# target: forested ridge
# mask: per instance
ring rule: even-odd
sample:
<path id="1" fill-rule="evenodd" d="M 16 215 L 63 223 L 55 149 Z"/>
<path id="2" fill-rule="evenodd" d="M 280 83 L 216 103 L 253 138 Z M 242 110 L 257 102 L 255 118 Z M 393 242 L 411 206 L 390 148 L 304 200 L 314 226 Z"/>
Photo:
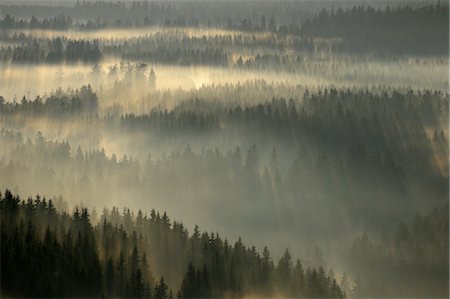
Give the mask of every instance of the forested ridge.
<path id="1" fill-rule="evenodd" d="M 24 96 L 19 103 L 14 103 L 8 102 L 0 95 L 0 113 L 8 117 L 21 116 L 30 116 L 67 117 L 73 116 L 80 117 L 87 115 L 95 115 L 98 110 L 98 98 L 90 86 L 82 86 L 81 88 L 76 90 L 71 93 L 65 93 L 61 92 L 44 98 L 37 96 L 33 101 L 29 100 Z"/>
<path id="2" fill-rule="evenodd" d="M 323 10 L 311 19 L 306 21 L 302 27 L 304 33 L 314 36 L 333 37 L 339 37 L 343 39 L 342 43 L 337 46 L 342 50 L 354 53 L 367 51 L 398 54 L 403 53 L 415 55 L 448 55 L 449 30 L 447 25 L 449 21 L 448 4 L 440 3 L 436 5 L 426 5 L 416 8 L 409 6 L 388 7 L 382 10 L 367 6 L 357 6 L 347 10 L 340 9 L 329 11 Z"/>
<path id="3" fill-rule="evenodd" d="M 52 63 L 62 63 L 60 62 L 76 63 L 80 62 L 89 63 L 99 62 L 102 58 L 102 54 L 100 50 L 98 40 L 89 41 L 81 40 L 63 40 L 60 38 L 49 39 L 44 42 L 38 42 L 35 38 L 18 46 L 4 48 L 3 45 L 1 49 L 2 55 L 2 60 L 6 62 L 10 61 L 14 62 L 29 63 L 39 63 L 43 62 Z"/>
<path id="4" fill-rule="evenodd" d="M 169 219 L 166 213 L 162 215 L 154 210 L 148 215 L 140 210 L 136 213 L 125 208 L 122 213 L 116 208 L 104 209 L 97 223 L 92 223 L 89 212 L 86 208 L 78 209 L 71 213 L 57 211 L 52 201 L 39 197 L 22 200 L 7 190 L 0 198 L 1 210 L 1 230 L 2 296 L 26 297 L 97 297 L 154 298 L 168 298 L 176 296 L 180 298 L 243 297 L 248 295 L 263 296 L 272 296 L 276 294 L 289 297 L 322 298 L 344 298 L 344 294 L 338 285 L 334 276 L 327 275 L 322 267 L 303 267 L 300 260 L 294 261 L 288 250 L 277 262 L 273 260 L 266 246 L 261 254 L 253 247 L 246 247 L 240 239 L 233 245 L 215 233 L 200 233 L 197 226 L 191 236 L 181 223 Z M 164 278 L 168 279 L 171 289 Z"/>
<path id="5" fill-rule="evenodd" d="M 244 223 L 269 227 L 278 223 L 282 214 L 295 220 L 299 214 L 302 219 L 311 219 L 309 209 L 321 213 L 336 224 L 343 220 L 355 224 L 392 222 L 396 217 L 385 216 L 389 206 L 407 206 L 403 211 L 413 212 L 426 195 L 430 204 L 441 204 L 447 196 L 448 138 L 443 128 L 448 119 L 448 100 L 443 93 L 426 91 L 386 92 L 376 93 L 367 91 L 329 90 L 305 93 L 301 103 L 294 100 L 276 99 L 260 104 L 236 105 L 192 99 L 182 102 L 169 111 L 156 108 L 148 114 L 103 115 L 90 107 L 97 101 L 97 96 L 88 86 L 76 91 L 50 96 L 45 101 L 35 100 L 0 104 L 0 119 L 10 130 L 2 129 L 0 136 L 3 146 L 0 168 L 3 172 L 1 188 L 15 188 L 15 180 L 20 177 L 22 191 L 31 192 L 38 183 L 43 193 L 52 195 L 75 196 L 80 187 L 85 198 L 114 198 L 126 191 L 125 196 L 161 198 L 165 203 L 191 211 L 202 204 L 217 205 L 222 210 L 231 210 L 237 204 L 242 208 L 234 215 Z M 101 132 L 112 134 L 127 134 L 134 149 L 145 148 L 157 140 L 162 152 L 143 151 L 145 155 L 141 158 L 106 153 L 104 149 L 90 149 L 65 141 L 51 141 L 38 132 L 31 139 L 16 132 L 44 118 L 50 124 L 56 121 L 69 127 L 80 124 L 90 131 L 83 135 L 95 140 Z M 213 142 L 222 138 L 236 139 L 236 145 L 223 149 Z M 250 198 L 258 198 L 258 215 L 265 215 L 263 222 L 253 215 L 254 207 Z M 175 149 L 165 145 L 181 138 L 191 138 L 189 143 L 181 142 L 179 147 Z M 218 212 L 214 219 L 225 223 L 229 220 Z M 340 226 L 331 226 L 332 231 L 343 233 L 346 229 Z M 332 214 L 321 208 L 324 203 L 334 209 Z M 211 201 L 211 189 L 228 191 L 226 195 L 216 191 Z M 89 106 L 74 109 L 73 103 L 85 103 Z M 300 231 L 304 229 L 301 221 L 292 220 Z M 198 140 L 209 145 L 196 147 L 193 140 Z M 36 177 L 34 173 L 46 173 L 46 180 Z M 68 133 L 76 138 L 79 132 Z M 204 189 L 197 188 L 200 181 Z"/>
<path id="6" fill-rule="evenodd" d="M 395 293 L 399 284 L 404 285 L 399 294 L 441 297 L 448 293 L 448 273 L 446 265 L 448 261 L 448 205 L 425 214 L 417 213 L 410 224 L 400 223 L 394 232 L 381 234 L 380 241 L 372 241 L 366 233 L 355 239 L 352 246 L 348 246 L 352 268 L 350 273 L 357 276 L 354 286 L 344 274 L 338 283 L 332 271 L 326 275 L 323 267 L 304 266 L 300 260 L 294 261 L 287 249 L 277 263 L 273 260 L 266 246 L 261 254 L 253 247 L 244 246 L 240 238 L 233 246 L 216 233 L 201 233 L 196 225 L 191 236 L 182 223 L 170 220 L 166 213 L 161 214 L 153 210 L 148 215 L 140 210 L 135 214 L 125 207 L 121 213 L 118 208 L 104 209 L 99 216 L 95 210 L 92 217 L 86 208 L 76 209 L 71 213 L 56 211 L 53 201 L 38 196 L 22 200 L 7 190 L 0 198 L 1 216 L 1 228 L 2 296 L 27 297 L 79 297 L 174 298 L 173 285 L 178 287 L 177 298 L 193 298 L 263 296 L 276 296 L 303 298 L 344 298 L 346 290 L 352 298 L 367 294 L 382 296 Z"/>
<path id="7" fill-rule="evenodd" d="M 0 22 L 0 26 L 5 32 L 0 36 L 1 40 L 12 43 L 0 47 L 0 57 L 3 62 L 30 63 L 57 63 L 61 62 L 76 63 L 97 63 L 107 56 L 119 57 L 124 59 L 166 64 L 227 66 L 251 68 L 266 68 L 270 65 L 279 68 L 293 66 L 302 67 L 310 55 L 336 54 L 369 55 L 374 54 L 379 57 L 387 59 L 401 55 L 440 56 L 445 57 L 448 52 L 448 4 L 428 4 L 417 7 L 406 5 L 383 9 L 361 5 L 350 8 L 326 9 L 293 23 L 284 23 L 277 25 L 273 17 L 267 17 L 263 14 L 260 20 L 253 20 L 249 17 L 243 19 L 236 25 L 229 20 L 226 25 L 208 23 L 201 28 L 223 28 L 223 32 L 216 32 L 214 36 L 191 36 L 189 30 L 199 28 L 199 22 L 194 17 L 189 25 L 186 20 L 166 18 L 157 25 L 161 33 L 153 34 L 143 31 L 141 36 L 123 41 L 116 39 L 67 39 L 64 35 L 54 38 L 34 38 L 19 30 L 32 29 L 66 30 L 71 29 L 81 30 L 89 28 L 98 30 L 107 27 L 107 21 L 96 20 L 74 25 L 71 17 L 63 14 L 53 18 L 40 20 L 35 17 L 17 20 L 8 14 Z M 156 25 L 147 18 L 142 21 L 116 20 L 113 28 L 122 27 L 129 28 Z M 130 9 L 144 5 L 143 11 L 155 11 L 137 1 Z M 172 28 L 179 29 L 176 35 L 169 39 L 166 35 Z M 85 3 L 79 7 L 91 7 Z M 119 7 L 127 7 L 123 2 Z"/>

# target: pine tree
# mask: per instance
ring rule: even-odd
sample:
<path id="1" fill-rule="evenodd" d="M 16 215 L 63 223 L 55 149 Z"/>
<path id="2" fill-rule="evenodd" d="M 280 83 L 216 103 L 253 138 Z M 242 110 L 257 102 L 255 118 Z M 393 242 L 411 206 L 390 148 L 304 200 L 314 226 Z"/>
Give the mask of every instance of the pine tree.
<path id="1" fill-rule="evenodd" d="M 154 297 L 157 298 L 169 298 L 169 294 L 168 285 L 165 283 L 164 278 L 161 278 L 159 282 L 160 283 L 156 285 L 155 290 Z"/>

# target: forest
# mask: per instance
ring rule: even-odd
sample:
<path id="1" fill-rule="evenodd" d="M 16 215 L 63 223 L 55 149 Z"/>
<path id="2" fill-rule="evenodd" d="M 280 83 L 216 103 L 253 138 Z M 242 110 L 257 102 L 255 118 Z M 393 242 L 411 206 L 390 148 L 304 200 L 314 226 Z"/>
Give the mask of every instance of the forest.
<path id="1" fill-rule="evenodd" d="M 204 298 L 229 296 L 240 297 L 249 294 L 260 296 L 272 296 L 278 293 L 291 297 L 343 298 L 343 293 L 332 274 L 326 274 L 323 268 L 304 268 L 300 260 L 293 260 L 288 249 L 276 263 L 266 246 L 261 254 L 253 247 L 246 247 L 240 239 L 232 245 L 215 233 L 200 232 L 197 226 L 190 236 L 182 223 L 172 222 L 167 215 L 152 210 L 148 216 L 139 210 L 136 214 L 124 207 L 123 214 L 113 207 L 111 211 L 105 209 L 96 225 L 92 224 L 88 209 L 76 210 L 71 214 L 57 212 L 51 199 L 41 198 L 22 200 L 7 190 L 1 200 L 2 224 L 2 281 L 3 291 L 13 295 L 32 297 L 87 297 L 164 298 L 174 297 L 164 279 L 175 280 L 180 290 L 174 290 L 179 298 Z M 151 268 L 156 269 L 154 274 Z"/>
<path id="2" fill-rule="evenodd" d="M 448 298 L 449 294 L 449 23 L 449 5 L 441 1 L 242 1 L 19 1 L 5 1 L 0 4 L 0 170 L 1 298 L 413 298 Z"/>

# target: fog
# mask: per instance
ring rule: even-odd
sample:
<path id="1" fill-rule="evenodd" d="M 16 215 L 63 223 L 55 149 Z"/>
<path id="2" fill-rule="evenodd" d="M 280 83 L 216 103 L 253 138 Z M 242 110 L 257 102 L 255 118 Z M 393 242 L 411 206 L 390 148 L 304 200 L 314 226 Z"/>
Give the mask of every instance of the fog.
<path id="1" fill-rule="evenodd" d="M 89 40 L 98 39 L 107 42 L 116 41 L 114 42 L 123 41 L 135 38 L 150 38 L 157 34 L 163 33 L 169 35 L 179 35 L 192 37 L 215 36 L 219 35 L 224 36 L 232 36 L 238 34 L 242 34 L 250 36 L 254 35 L 258 37 L 268 36 L 269 32 L 256 33 L 248 33 L 231 30 L 203 28 L 188 28 L 184 27 L 176 28 L 163 28 L 156 26 L 151 26 L 149 27 L 134 28 L 132 29 L 122 28 L 106 29 L 87 31 L 67 30 L 69 31 L 35 29 L 7 30 L 3 30 L 3 32 L 9 35 L 13 35 L 22 33 L 26 35 L 30 35 L 37 39 L 52 38 L 85 39 Z"/>
<path id="2" fill-rule="evenodd" d="M 102 89 L 107 91 L 116 83 L 122 81 L 128 84 L 123 91 L 139 97 L 149 94 L 152 89 L 146 84 L 150 70 L 152 67 L 157 77 L 156 89 L 162 92 L 179 89 L 187 91 L 197 90 L 209 86 L 230 84 L 235 85 L 254 80 L 263 80 L 270 84 L 281 84 L 294 87 L 298 85 L 306 86 L 311 89 L 316 89 L 322 87 L 382 87 L 422 89 L 430 89 L 444 91 L 448 90 L 448 59 L 422 58 L 410 58 L 397 62 L 385 61 L 373 59 L 362 62 L 357 61 L 352 63 L 338 57 L 325 62 L 312 60 L 303 68 L 293 72 L 273 71 L 257 71 L 203 66 L 199 67 L 195 66 L 184 67 L 146 63 L 148 69 L 139 74 L 140 78 L 133 78 L 126 75 L 136 64 L 135 62 L 119 61 L 110 60 L 95 66 L 82 64 L 76 65 L 38 65 L 30 66 L 5 64 L 0 67 L 2 96 L 8 101 L 19 100 L 24 95 L 31 98 L 41 95 L 47 94 L 60 88 L 65 89 L 70 88 L 75 89 L 90 83 L 98 91 Z M 114 98 L 102 99 L 100 95 L 100 100 L 104 103 L 111 102 L 115 103 L 121 100 Z M 114 66 L 118 69 L 117 73 L 112 74 L 111 70 Z M 134 100 L 129 98 L 120 101 Z"/>
<path id="3" fill-rule="evenodd" d="M 340 228 L 336 231 L 335 223 L 330 223 L 329 212 L 337 213 L 337 207 L 332 207 L 328 201 L 314 204 L 315 209 L 324 209 L 326 213 L 320 216 L 314 211 L 314 217 L 300 220 L 295 215 L 287 216 L 280 203 L 274 202 L 273 210 L 258 211 L 253 202 L 229 202 L 231 197 L 246 198 L 259 197 L 250 189 L 233 195 L 224 187 L 213 181 L 208 183 L 209 171 L 222 173 L 221 168 L 207 168 L 200 178 L 186 186 L 186 191 L 175 187 L 179 184 L 162 181 L 158 185 L 158 191 L 143 181 L 151 173 L 145 174 L 146 163 L 162 163 L 184 153 L 187 145 L 203 160 L 202 151 L 218 149 L 223 155 L 240 147 L 244 166 L 247 150 L 255 143 L 258 147 L 259 160 L 258 172 L 264 176 L 264 165 L 269 165 L 272 149 L 276 146 L 279 159 L 280 175 L 283 180 L 294 163 L 299 149 L 308 146 L 314 160 L 329 148 L 304 141 L 294 142 L 252 130 L 252 136 L 242 132 L 232 123 L 224 123 L 221 128 L 206 130 L 194 129 L 181 134 L 156 128 L 128 130 L 118 116 L 127 114 L 142 115 L 160 110 L 172 112 L 176 115 L 204 106 L 198 113 L 211 113 L 217 109 L 232 108 L 240 105 L 249 107 L 271 102 L 273 98 L 293 99 L 298 111 L 303 108 L 304 91 L 314 92 L 334 86 L 340 88 L 348 86 L 342 82 L 331 84 L 324 78 L 305 80 L 289 73 L 243 71 L 234 69 L 199 67 L 153 66 L 156 77 L 156 89 L 148 85 L 148 71 L 142 74 L 144 79 L 129 74 L 127 69 L 117 73 L 113 83 L 106 71 L 112 65 L 120 66 L 120 62 L 108 62 L 95 69 L 88 65 L 38 66 L 9 65 L 2 70 L 7 79 L 5 86 L 7 101 L 20 103 L 23 95 L 32 101 L 37 94 L 43 97 L 53 95 L 57 97 L 72 92 L 84 84 L 91 84 L 94 92 L 98 95 L 98 112 L 92 111 L 93 116 L 87 116 L 64 118 L 41 115 L 15 116 L 3 117 L 3 127 L 23 136 L 32 140 L 41 132 L 48 142 L 70 142 L 69 157 L 76 157 L 78 146 L 84 151 L 104 151 L 104 159 L 113 159 L 112 163 L 126 159 L 137 159 L 127 172 L 138 180 L 132 184 L 119 187 L 113 183 L 121 180 L 122 170 L 114 177 L 112 171 L 108 174 L 92 174 L 108 185 L 102 188 L 100 182 L 81 169 L 79 176 L 64 178 L 73 169 L 56 164 L 52 176 L 56 181 L 31 181 L 27 188 L 25 183 L 17 184 L 15 176 L 9 176 L 2 188 L 13 186 L 15 191 L 28 197 L 36 193 L 50 197 L 61 194 L 71 207 L 81 203 L 91 206 L 94 201 L 98 211 L 105 206 L 127 206 L 133 209 L 148 210 L 152 208 L 167 212 L 175 219 L 180 219 L 190 228 L 196 224 L 221 233 L 232 240 L 242 236 L 260 248 L 269 244 L 277 257 L 287 248 L 300 257 L 318 244 L 332 263 L 335 254 L 339 254 L 337 250 L 357 233 L 371 228 L 365 224 L 351 222 L 344 209 L 337 220 Z M 410 80 L 415 81 L 414 89 L 431 88 L 425 85 L 422 77 L 410 70 L 418 66 L 405 62 L 398 70 L 398 79 L 389 83 L 390 89 L 408 90 L 409 86 L 401 83 Z M 426 129 L 430 140 L 435 129 L 448 133 L 444 118 Z M 441 173 L 448 161 L 445 155 L 437 153 L 436 158 Z M 177 166 L 177 175 L 196 176 L 182 164 Z M 34 158 L 26 166 L 37 171 L 42 167 L 39 159 Z M 437 67 L 429 66 L 430 77 L 442 78 Z M 356 93 L 368 83 L 354 81 L 352 88 Z M 379 95 L 384 84 L 380 83 L 371 87 L 371 92 Z M 9 164 L 11 151 L 3 151 L 4 168 Z M 391 71 L 378 71 L 373 74 L 364 74 L 369 77 L 381 74 L 396 75 Z M 365 70 L 370 70 L 384 67 L 391 70 L 396 68 L 385 63 Z M 90 187 L 78 187 L 88 177 Z M 153 195 L 149 197 L 147 187 L 151 189 Z M 313 235 L 308 233 L 312 228 L 317 232 Z M 418 207 L 410 205 L 411 213 Z M 241 213 L 235 213 L 238 205 Z M 350 64 L 351 69 L 359 68 Z M 306 214 L 306 206 L 301 206 Z M 434 201 L 430 198 L 428 205 Z M 323 226 L 325 219 L 328 225 Z"/>
<path id="4" fill-rule="evenodd" d="M 363 59 L 355 59 L 344 54 L 315 54 L 310 56 L 302 67 L 294 71 L 247 70 L 230 67 L 162 65 L 147 63 L 143 69 L 136 62 L 116 60 L 109 58 L 94 66 L 87 64 L 38 65 L 4 64 L 0 70 L 2 79 L 0 89 L 7 102 L 20 102 L 24 95 L 30 101 L 37 96 L 46 97 L 72 91 L 89 84 L 98 97 L 98 111 L 100 119 L 54 119 L 43 116 L 30 116 L 18 122 L 14 120 L 3 126 L 32 139 L 41 132 L 48 141 L 68 141 L 71 146 L 70 154 L 74 156 L 79 145 L 84 151 L 104 150 L 106 158 L 129 156 L 143 165 L 150 154 L 155 159 L 184 150 L 187 145 L 198 152 L 207 149 L 218 149 L 225 153 L 240 147 L 244 154 L 254 143 L 261 145 L 262 165 L 268 162 L 271 151 L 277 141 L 256 142 L 257 139 L 233 135 L 197 134 L 185 136 L 153 136 L 148 132 L 127 132 L 109 127 L 105 117 L 119 113 L 144 115 L 158 109 L 173 111 L 191 99 L 199 99 L 212 105 L 231 107 L 269 102 L 274 98 L 294 99 L 300 110 L 305 90 L 313 92 L 329 88 L 351 88 L 355 90 L 370 88 L 376 93 L 387 87 L 393 90 L 417 90 L 428 89 L 446 91 L 448 86 L 448 58 L 408 57 L 392 61 L 368 56 Z M 135 189 L 116 190 L 108 187 L 111 194 L 106 195 L 103 190 L 81 196 L 90 198 L 84 204 L 96 198 L 98 211 L 104 206 L 118 205 L 147 210 L 151 208 L 168 211 L 175 219 L 180 219 L 190 227 L 196 224 L 224 234 L 233 240 L 242 235 L 260 248 L 269 243 L 278 255 L 287 247 L 300 256 L 304 247 L 315 247 L 320 240 L 327 240 L 326 256 L 332 261 L 335 248 L 330 239 L 336 232 L 320 225 L 325 219 L 318 217 L 299 223 L 291 230 L 286 228 L 287 223 L 267 227 L 260 224 L 270 222 L 264 217 L 256 222 L 250 219 L 233 219 L 234 203 L 229 211 L 222 205 L 216 206 L 213 193 L 228 193 L 207 185 L 202 188 L 205 198 L 211 198 L 208 204 L 194 199 L 188 200 L 177 194 L 149 199 Z M 134 29 L 91 31 L 87 32 L 30 30 L 24 32 L 37 38 L 63 36 L 67 38 L 115 40 L 128 39 L 134 36 L 144 38 L 152 32 L 147 28 Z M 62 195 L 72 208 L 81 201 L 74 195 L 65 190 L 69 182 L 59 182 L 59 187 L 55 189 L 40 182 L 34 187 L 30 187 L 24 195 L 30 196 L 36 193 L 47 196 Z M 281 145 L 283 172 L 286 172 L 295 159 L 298 148 Z M 202 29 L 179 29 L 182 34 L 211 36 L 229 34 L 234 32 Z M 320 229 L 314 236 L 299 236 L 299 226 Z M 149 82 L 149 73 L 152 68 L 157 80 L 153 87 Z M 341 223 L 346 232 L 351 224 Z M 166 197 L 180 198 L 170 202 Z M 252 207 L 252 214 L 261 214 Z M 17 190 L 20 194 L 22 186 L 16 185 Z M 4 156 L 4 162 L 9 161 L 9 156 Z M 438 129 L 447 131 L 447 127 L 443 126 Z M 138 171 L 136 178 L 144 175 Z M 203 212 L 198 216 L 200 205 Z M 349 241 L 339 239 L 342 244 Z M 362 229 L 353 227 L 352 231 Z M 283 219 L 283 215 L 274 216 Z M 94 190 L 99 187 L 94 183 Z"/>
<path id="5" fill-rule="evenodd" d="M 441 236 L 446 218 L 436 211 L 448 209 L 449 58 L 441 53 L 442 44 L 422 46 L 418 40 L 407 50 L 391 41 L 403 37 L 405 45 L 411 42 L 404 29 L 414 17 L 441 19 L 443 6 L 430 6 L 428 13 L 399 5 L 394 11 L 354 9 L 354 14 L 331 10 L 327 18 L 315 17 L 322 7 L 317 3 L 302 10 L 304 16 L 290 23 L 289 3 L 282 4 L 279 11 L 265 4 L 262 9 L 246 3 L 249 13 L 241 21 L 232 16 L 228 26 L 218 8 L 208 2 L 207 11 L 218 11 L 195 27 L 190 25 L 197 4 L 184 4 L 193 9 L 186 13 L 187 23 L 175 22 L 183 5 L 150 9 L 144 4 L 134 4 L 157 15 L 154 25 L 144 24 L 142 13 L 134 6 L 105 4 L 113 14 L 124 10 L 133 17 L 129 24 L 104 17 L 105 23 L 76 15 L 90 9 L 87 3 L 55 8 L 75 17 L 68 23 L 49 17 L 52 8 L 44 7 L 36 20 L 18 21 L 31 12 L 11 5 L 5 7 L 17 19 L 0 21 L 0 191 L 10 190 L 24 199 L 38 195 L 53 199 L 57 211 L 71 213 L 77 208 L 89 208 L 92 224 L 98 234 L 108 221 L 132 235 L 134 226 L 125 221 L 127 207 L 135 220 L 139 211 L 148 216 L 153 209 L 186 226 L 191 237 L 197 224 L 201 231 L 218 234 L 232 244 L 242 239 L 246 246 L 256 246 L 258 258 L 267 245 L 274 261 L 286 256 L 286 249 L 308 269 L 321 266 L 335 278 L 348 298 L 404 296 L 417 292 L 427 294 L 436 289 L 437 298 L 449 290 L 439 281 L 436 287 L 422 276 L 427 263 L 432 274 L 439 277 L 444 258 L 439 254 L 449 246 Z M 165 276 L 171 289 L 178 290 L 184 282 L 183 275 L 189 261 L 214 273 L 209 262 L 199 263 L 200 251 L 174 265 L 161 258 L 175 251 L 158 249 L 154 256 L 150 251 L 151 270 L 159 276 Z M 358 16 L 398 19 L 391 32 L 377 35 L 377 19 L 368 25 L 373 48 L 361 47 L 367 40 L 357 28 L 348 38 L 345 17 L 358 26 Z M 419 281 L 417 289 L 406 289 L 392 283 L 383 294 L 374 286 L 380 281 L 387 284 L 393 272 L 402 277 L 410 273 Z M 278 281 L 272 293 L 258 292 L 250 287 L 239 293 L 241 297 L 288 296 Z M 413 243 L 429 254 L 412 270 L 403 259 L 415 257 L 407 242 Z M 443 29 L 430 20 L 429 27 L 414 32 L 418 35 L 438 35 Z M 277 23 L 261 18 L 261 13 L 273 9 Z M 237 291 L 224 290 L 217 297 L 236 297 Z M 436 239 L 420 239 L 428 229 Z M 378 267 L 370 267 L 370 261 L 383 260 Z M 389 259 L 401 266 L 391 271 Z M 164 11 L 167 21 L 157 14 L 158 9 Z M 121 215 L 112 219 L 117 207 Z M 403 13 L 411 18 L 394 17 Z"/>

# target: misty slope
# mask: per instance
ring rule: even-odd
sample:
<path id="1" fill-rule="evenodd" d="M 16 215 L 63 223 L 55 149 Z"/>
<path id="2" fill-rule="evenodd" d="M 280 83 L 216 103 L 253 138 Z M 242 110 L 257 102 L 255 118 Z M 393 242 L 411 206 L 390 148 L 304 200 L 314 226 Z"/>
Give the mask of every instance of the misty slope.
<path id="1" fill-rule="evenodd" d="M 1 215 L 1 232 L 2 296 L 25 297 L 90 297 L 167 298 L 172 297 L 172 290 L 176 290 L 179 298 L 206 298 L 217 297 L 276 296 L 315 298 L 344 298 L 343 294 L 333 276 L 326 275 L 323 268 L 304 268 L 299 260 L 294 263 L 288 250 L 276 264 L 266 247 L 261 255 L 255 248 L 246 247 L 240 240 L 233 245 L 222 239 L 217 234 L 199 233 L 197 226 L 191 237 L 181 223 L 170 221 L 165 212 L 162 216 L 153 209 L 149 216 L 140 210 L 135 214 L 126 209 L 120 214 L 117 208 L 103 211 L 98 224 L 91 224 L 88 209 L 77 210 L 71 215 L 56 211 L 51 200 L 38 197 L 24 201 L 7 191 L 0 199 Z M 162 276 L 167 278 L 171 291 Z M 162 277 L 157 280 L 153 273 Z"/>
<path id="2" fill-rule="evenodd" d="M 139 210 L 136 214 L 125 208 L 121 214 L 117 208 L 104 209 L 99 219 L 95 209 L 91 217 L 87 209 L 75 210 L 73 214 L 61 213 L 55 210 L 52 200 L 38 197 L 24 201 L 7 191 L 0 198 L 1 232 L 2 296 L 59 297 L 73 296 L 90 297 L 168 298 L 172 296 L 172 290 L 178 289 L 177 298 L 190 298 L 268 296 L 307 298 L 342 298 L 346 294 L 352 297 L 369 296 L 416 296 L 421 294 L 430 298 L 445 298 L 448 294 L 448 206 L 434 210 L 425 215 L 417 214 L 408 226 L 402 222 L 394 232 L 384 233 L 379 241 L 372 241 L 366 234 L 355 239 L 352 247 L 348 244 L 351 269 L 349 273 L 356 276 L 356 281 L 351 281 L 344 273 L 338 285 L 331 270 L 327 276 L 322 267 L 314 268 L 297 259 L 295 263 L 287 250 L 276 264 L 265 247 L 261 256 L 254 247 L 247 247 L 239 240 L 232 246 L 216 234 L 200 233 L 197 226 L 191 236 L 180 222 L 171 222 L 165 212 L 162 216 L 153 209 L 149 216 Z"/>
<path id="3" fill-rule="evenodd" d="M 73 205 L 82 197 L 84 204 L 104 206 L 112 204 L 141 208 L 165 210 L 191 227 L 197 223 L 225 233 L 235 239 L 245 232 L 252 243 L 261 246 L 268 240 L 276 240 L 275 250 L 280 254 L 285 247 L 302 248 L 304 243 L 325 246 L 328 252 L 336 252 L 331 244 L 339 238 L 364 229 L 369 231 L 397 223 L 398 218 L 444 203 L 448 195 L 448 160 L 447 131 L 445 125 L 448 121 L 448 100 L 439 92 L 371 92 L 363 90 L 328 90 L 304 94 L 302 103 L 277 99 L 259 104 L 238 105 L 202 100 L 184 101 L 169 111 L 156 109 L 148 114 L 139 115 L 97 116 L 97 98 L 90 88 L 83 88 L 78 92 L 53 96 L 44 101 L 39 100 L 0 104 L 0 119 L 4 126 L 13 130 L 2 130 L 0 137 L 3 147 L 0 153 L 1 188 L 12 188 L 24 196 L 39 193 L 48 196 L 61 195 Z M 106 149 L 78 147 L 76 143 L 89 137 L 96 145 L 107 144 Z M 53 141 L 48 136 L 65 132 L 69 141 Z M 118 156 L 112 149 L 125 148 L 126 156 Z M 321 234 L 310 234 L 313 229 Z"/>
<path id="4" fill-rule="evenodd" d="M 355 239 L 349 255 L 352 262 L 352 272 L 360 279 L 356 292 L 363 296 L 378 297 L 388 296 L 401 297 L 438 297 L 445 298 L 449 296 L 449 273 L 448 269 L 449 257 L 449 221 L 448 216 L 449 210 L 448 205 L 435 209 L 425 214 L 417 213 L 408 224 L 401 222 L 395 230 L 385 232 L 378 238 L 365 234 Z"/>

